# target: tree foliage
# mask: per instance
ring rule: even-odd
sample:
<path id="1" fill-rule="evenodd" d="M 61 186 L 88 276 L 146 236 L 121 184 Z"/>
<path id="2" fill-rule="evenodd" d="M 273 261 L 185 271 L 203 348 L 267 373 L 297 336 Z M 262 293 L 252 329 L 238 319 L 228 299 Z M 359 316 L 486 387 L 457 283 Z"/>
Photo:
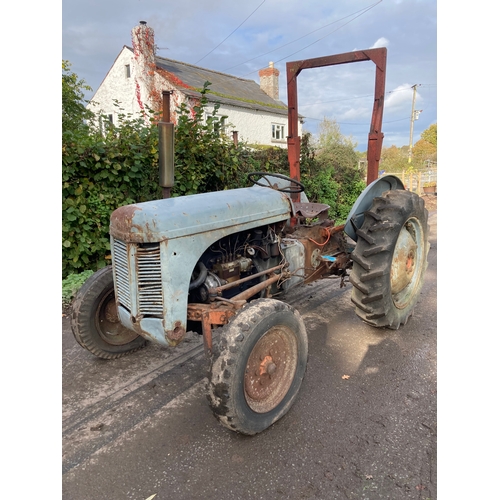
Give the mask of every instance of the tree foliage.
<path id="1" fill-rule="evenodd" d="M 383 170 L 388 173 L 397 173 L 402 172 L 408 168 L 408 147 L 398 148 L 393 144 L 390 148 L 382 148 L 381 156 L 379 166 L 379 170 Z"/>
<path id="2" fill-rule="evenodd" d="M 206 82 L 201 92 L 201 97 L 199 103 L 195 105 L 192 112 L 184 102 L 178 109 L 178 121 L 175 131 L 175 171 L 176 181 L 173 190 L 174 195 L 185 195 L 227 189 L 232 186 L 236 177 L 239 149 L 223 133 L 223 120 L 228 117 L 216 115 L 221 105 L 216 104 L 211 114 L 205 119 L 206 109 L 208 102 L 207 95 L 210 83 Z"/>
<path id="3" fill-rule="evenodd" d="M 437 151 L 437 123 L 433 124 L 431 124 L 428 128 L 421 133 L 421 140 L 422 140 L 433 145 L 436 149 Z"/>
<path id="4" fill-rule="evenodd" d="M 427 161 L 436 162 L 437 160 L 437 123 L 432 125 L 421 133 L 421 139 L 415 144 L 414 153 L 415 163 L 423 167 Z"/>
<path id="5" fill-rule="evenodd" d="M 308 187 L 311 191 L 311 201 L 327 203 L 330 207 L 329 216 L 344 222 L 354 202 L 365 187 L 364 173 L 359 166 L 358 155 L 356 151 L 357 143 L 353 141 L 351 137 L 347 137 L 342 134 L 340 127 L 335 120 L 324 119 L 320 124 L 318 141 L 314 145 L 314 161 L 309 169 Z"/>
<path id="6" fill-rule="evenodd" d="M 78 78 L 76 74 L 71 71 L 71 65 L 69 61 L 63 60 L 62 65 L 62 125 L 63 133 L 76 130 L 86 125 L 86 120 L 92 119 L 93 115 L 85 106 L 84 91 L 92 91 L 91 87 L 86 84 L 84 80 Z"/>
<path id="7" fill-rule="evenodd" d="M 437 162 L 437 124 L 433 124 L 421 133 L 420 138 L 414 145 L 412 153 L 412 164 L 413 170 L 419 170 L 424 168 L 429 160 L 432 162 Z M 398 148 L 394 145 L 382 148 L 379 169 L 389 173 L 398 173 L 409 170 L 410 165 L 408 162 L 408 153 L 409 147 L 405 146 Z"/>
<path id="8" fill-rule="evenodd" d="M 71 72 L 69 63 L 63 60 L 62 89 L 62 265 L 63 277 L 89 269 L 96 270 L 104 266 L 110 257 L 109 222 L 111 212 L 119 206 L 158 197 L 160 192 L 157 179 L 158 159 L 158 135 L 152 121 L 147 124 L 141 119 L 133 119 L 119 111 L 120 127 L 115 127 L 109 124 L 103 128 L 98 125 L 103 123 L 103 117 L 96 115 L 85 107 L 84 90 L 90 90 L 86 83 Z"/>
<path id="9" fill-rule="evenodd" d="M 154 126 L 145 124 L 142 119 L 132 119 L 120 114 L 120 128 L 109 126 L 104 136 L 100 132 L 74 133 L 63 140 L 62 163 L 62 198 L 63 220 L 62 230 L 63 246 L 63 275 L 88 269 L 95 270 L 105 266 L 110 257 L 109 230 L 109 223 L 111 212 L 120 206 L 160 197 L 160 190 L 158 186 L 158 135 Z"/>
<path id="10" fill-rule="evenodd" d="M 316 158 L 321 166 L 330 166 L 334 167 L 340 181 L 344 170 L 357 169 L 358 163 L 358 157 L 356 151 L 357 143 L 353 141 L 352 137 L 343 136 L 340 127 L 335 120 L 329 120 L 325 118 L 319 125 L 319 134 L 316 146 L 317 151 Z"/>

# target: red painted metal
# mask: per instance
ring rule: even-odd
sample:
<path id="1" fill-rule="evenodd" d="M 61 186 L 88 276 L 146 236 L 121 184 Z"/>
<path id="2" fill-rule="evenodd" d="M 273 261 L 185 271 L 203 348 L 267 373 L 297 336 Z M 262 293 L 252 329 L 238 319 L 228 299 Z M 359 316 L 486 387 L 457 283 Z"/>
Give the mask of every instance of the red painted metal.
<path id="1" fill-rule="evenodd" d="M 290 169 L 290 177 L 300 182 L 300 138 L 298 134 L 298 109 L 297 78 L 302 70 L 369 60 L 374 61 L 376 68 L 374 102 L 370 130 L 368 137 L 367 159 L 368 165 L 367 184 L 378 178 L 378 168 L 382 147 L 383 134 L 381 130 L 382 124 L 385 88 L 387 48 L 377 48 L 356 51 L 340 54 L 290 62 L 286 63 L 287 77 L 288 109 L 288 157 Z M 292 194 L 293 201 L 299 202 L 300 194 Z"/>

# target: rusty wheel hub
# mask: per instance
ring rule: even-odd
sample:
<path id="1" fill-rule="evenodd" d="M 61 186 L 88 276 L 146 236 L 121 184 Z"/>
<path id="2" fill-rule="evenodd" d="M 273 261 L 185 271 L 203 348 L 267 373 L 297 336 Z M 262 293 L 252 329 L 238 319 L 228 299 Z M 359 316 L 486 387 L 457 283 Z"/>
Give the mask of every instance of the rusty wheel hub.
<path id="1" fill-rule="evenodd" d="M 108 344 L 117 346 L 126 344 L 138 337 L 137 333 L 124 327 L 119 320 L 115 299 L 114 292 L 111 292 L 102 299 L 96 311 L 95 321 L 96 327 L 100 337 Z"/>
<path id="2" fill-rule="evenodd" d="M 283 399 L 291 386 L 295 373 L 298 357 L 298 350 L 296 338 L 292 331 L 287 327 L 280 325 L 272 328 L 258 341 L 248 358 L 244 381 L 244 388 L 246 401 L 252 410 L 258 413 L 265 413 L 270 411 L 278 405 Z"/>
<path id="3" fill-rule="evenodd" d="M 403 309 L 411 300 L 415 291 L 424 262 L 425 251 L 424 246 L 423 232 L 418 219 L 410 218 L 401 230 L 395 248 L 392 261 L 390 279 L 393 302 L 397 308 Z"/>

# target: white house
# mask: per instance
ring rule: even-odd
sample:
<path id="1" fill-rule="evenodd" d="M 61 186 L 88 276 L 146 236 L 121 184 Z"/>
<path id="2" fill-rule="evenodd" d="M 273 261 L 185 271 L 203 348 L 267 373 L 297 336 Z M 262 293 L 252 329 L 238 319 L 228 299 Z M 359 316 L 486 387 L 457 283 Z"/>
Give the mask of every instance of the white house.
<path id="1" fill-rule="evenodd" d="M 176 108 L 184 101 L 191 110 L 201 96 L 200 91 L 207 81 L 211 83 L 209 87 L 207 112 L 213 111 L 215 103 L 221 104 L 217 114 L 227 116 L 225 122 L 225 133 L 230 137 L 234 137 L 233 133 L 237 133 L 238 139 L 249 144 L 270 145 L 286 148 L 288 131 L 288 108 L 279 98 L 279 71 L 270 63 L 269 67 L 259 71 L 260 86 L 254 81 L 233 76 L 157 56 L 154 40 L 154 30 L 144 21 L 132 29 L 132 48 L 124 46 L 91 100 L 89 107 L 95 111 L 101 111 L 112 122 L 117 124 L 119 112 L 137 117 L 147 107 L 156 111 L 162 111 L 162 91 L 171 91 L 170 100 L 171 122 L 176 123 L 177 117 Z M 124 111 L 119 111 L 115 105 L 117 100 Z M 302 123 L 299 121 L 299 135 L 302 135 Z"/>

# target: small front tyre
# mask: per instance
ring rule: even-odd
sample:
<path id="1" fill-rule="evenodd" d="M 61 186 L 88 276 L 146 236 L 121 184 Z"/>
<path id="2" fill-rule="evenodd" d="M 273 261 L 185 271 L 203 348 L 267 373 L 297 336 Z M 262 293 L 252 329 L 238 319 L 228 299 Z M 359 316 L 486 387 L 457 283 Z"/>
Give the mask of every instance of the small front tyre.
<path id="1" fill-rule="evenodd" d="M 273 299 L 257 299 L 244 306 L 221 331 L 218 355 L 212 364 L 207 390 L 207 396 L 214 415 L 225 427 L 242 434 L 253 435 L 264 430 L 286 414 L 297 397 L 306 370 L 308 353 L 308 343 L 305 325 L 298 312 L 289 305 Z"/>
<path id="2" fill-rule="evenodd" d="M 72 305 L 71 324 L 73 335 L 79 344 L 96 356 L 102 359 L 115 359 L 144 347 L 147 341 L 136 333 L 122 325 L 118 317 L 114 291 L 112 267 L 108 266 L 95 273 L 87 279 L 76 295 Z"/>

